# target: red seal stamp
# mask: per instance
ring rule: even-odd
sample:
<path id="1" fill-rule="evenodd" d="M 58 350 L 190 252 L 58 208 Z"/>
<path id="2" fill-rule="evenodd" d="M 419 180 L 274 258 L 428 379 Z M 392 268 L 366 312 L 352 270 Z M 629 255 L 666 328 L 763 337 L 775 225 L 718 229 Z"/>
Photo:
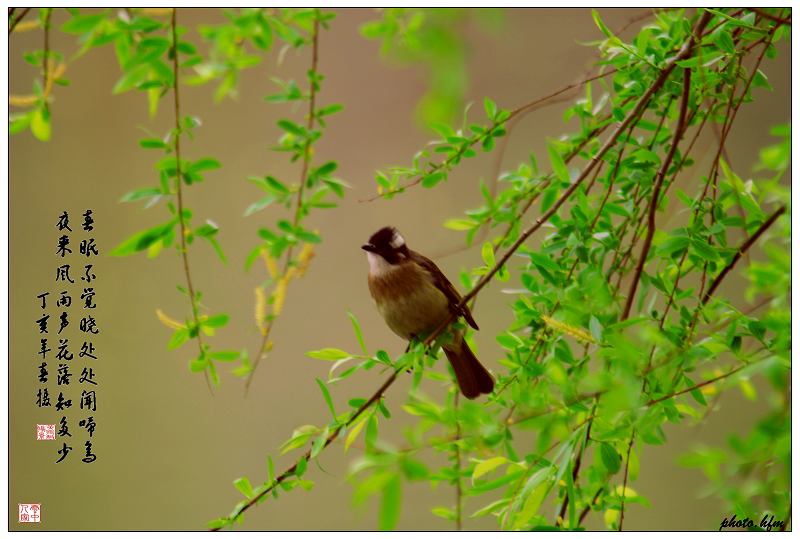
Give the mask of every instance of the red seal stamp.
<path id="1" fill-rule="evenodd" d="M 19 514 L 18 521 L 21 523 L 37 523 L 41 522 L 41 508 L 40 504 L 18 504 Z"/>
<path id="2" fill-rule="evenodd" d="M 36 440 L 56 440 L 56 432 L 54 424 L 46 425 L 48 424 L 37 424 Z"/>

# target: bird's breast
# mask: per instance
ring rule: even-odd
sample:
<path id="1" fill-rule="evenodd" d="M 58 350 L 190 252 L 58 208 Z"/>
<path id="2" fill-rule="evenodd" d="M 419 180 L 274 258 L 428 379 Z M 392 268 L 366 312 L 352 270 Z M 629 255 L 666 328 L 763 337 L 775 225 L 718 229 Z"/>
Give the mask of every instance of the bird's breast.
<path id="1" fill-rule="evenodd" d="M 437 328 L 449 316 L 449 303 L 445 295 L 437 288 L 424 270 L 414 263 L 396 265 L 392 270 L 376 276 L 371 274 L 368 279 L 369 288 L 378 310 L 392 331 L 408 341 L 413 337 L 421 337 Z"/>

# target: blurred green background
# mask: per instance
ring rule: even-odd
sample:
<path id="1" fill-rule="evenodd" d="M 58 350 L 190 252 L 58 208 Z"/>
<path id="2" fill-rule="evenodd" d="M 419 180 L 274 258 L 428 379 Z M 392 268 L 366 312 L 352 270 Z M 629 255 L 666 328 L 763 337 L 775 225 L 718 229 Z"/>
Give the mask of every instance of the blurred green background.
<path id="1" fill-rule="evenodd" d="M 413 249 L 433 256 L 457 246 L 461 236 L 442 227 L 444 220 L 480 203 L 478 179 L 490 180 L 494 155 L 483 154 L 464 163 L 436 190 L 413 189 L 391 201 L 358 202 L 375 194 L 374 170 L 406 162 L 433 137 L 418 124 L 417 106 L 429 87 L 426 67 L 388 62 L 381 58 L 379 42 L 364 40 L 358 27 L 378 16 L 373 9 L 340 9 L 330 29 L 320 36 L 319 71 L 326 76 L 319 99 L 322 104 L 343 103 L 346 110 L 332 119 L 314 158 L 339 161 L 338 175 L 353 185 L 339 209 L 314 212 L 308 223 L 324 236 L 306 277 L 290 286 L 284 310 L 273 331 L 274 351 L 258 370 L 249 395 L 245 398 L 242 381 L 224 373 L 222 386 L 211 396 L 202 377 L 187 370 L 194 348 L 166 351 L 170 333 L 154 316 L 157 308 L 180 320 L 189 312 L 186 298 L 174 289 L 184 279 L 178 254 L 172 249 L 151 260 L 142 255 L 119 259 L 103 256 L 129 234 L 164 222 L 165 209 L 117 202 L 125 191 L 158 183 L 154 165 L 159 155 L 139 148 L 142 126 L 160 135 L 172 126 L 171 95 L 151 121 L 143 93 L 110 94 L 120 72 L 110 47 L 95 49 L 69 66 L 70 86 L 54 88 L 52 141 L 43 144 L 26 132 L 10 138 L 10 528 L 46 530 L 155 530 L 202 529 L 206 521 L 227 514 L 240 498 L 231 481 L 245 475 L 258 482 L 266 476 L 266 460 L 298 425 L 323 422 L 329 414 L 313 378 L 326 376 L 329 364 L 304 357 L 307 350 L 329 347 L 357 349 L 346 311 L 351 310 L 361 322 L 368 347 L 398 353 L 406 346 L 381 321 L 366 290 L 366 263 L 359 247 L 375 229 L 387 224 L 398 226 Z M 232 322 L 212 339 L 217 349 L 255 348 L 261 339 L 253 323 L 253 287 L 265 278 L 263 264 L 244 274 L 243 261 L 258 240 L 255 230 L 278 219 L 279 207 L 243 219 L 243 209 L 262 195 L 245 177 L 269 173 L 284 179 L 297 178 L 300 166 L 269 150 L 280 133 L 274 122 L 283 117 L 302 118 L 290 105 L 270 105 L 261 98 L 275 91 L 270 75 L 302 80 L 310 62 L 307 48 L 277 64 L 275 55 L 242 75 L 239 99 L 213 104 L 213 86 L 183 87 L 182 110 L 203 120 L 195 140 L 183 142 L 187 159 L 211 155 L 224 165 L 184 193 L 198 223 L 209 217 L 221 227 L 219 239 L 230 261 L 224 267 L 205 243 L 196 243 L 190 252 L 194 282 L 214 312 L 229 312 Z M 58 442 L 35 442 L 35 423 L 58 423 L 55 410 L 36 408 L 39 293 L 48 289 L 53 299 L 57 216 L 66 209 L 76 222 L 86 208 L 94 210 L 101 257 L 96 263 L 100 359 L 94 368 L 99 380 L 95 464 L 80 463 L 84 434 L 72 423 L 74 451 L 63 464 L 54 464 Z M 596 52 L 584 43 L 601 37 L 587 9 L 522 9 L 505 11 L 501 23 L 484 26 L 462 20 L 456 30 L 465 37 L 466 100 L 479 103 L 488 95 L 503 107 L 514 108 L 582 78 Z M 625 514 L 626 529 L 715 529 L 724 516 L 717 500 L 698 496 L 705 482 L 700 471 L 680 468 L 674 458 L 697 442 L 720 443 L 729 432 L 745 433 L 752 427 L 762 408 L 731 391 L 700 428 L 667 428 L 668 444 L 643 449 L 640 477 L 633 487 L 651 500 L 653 508 L 632 505 Z M 354 510 L 346 474 L 349 456 L 339 441 L 310 466 L 313 491 L 296 491 L 249 511 L 240 529 L 300 530 L 375 529 L 374 500 Z M 770 142 L 769 126 L 790 119 L 790 50 L 782 43 L 778 57 L 762 67 L 775 91 L 756 90 L 756 103 L 744 106 L 726 145 L 735 169 L 746 178 L 760 147 Z M 529 114 L 514 130 L 502 167 L 513 168 L 531 152 L 544 156 L 545 139 L 569 131 L 561 118 L 562 104 Z M 451 487 L 412 483 L 406 490 L 399 529 L 451 529 L 450 524 L 431 514 L 430 508 L 454 497 Z M 483 291 L 475 316 L 483 330 L 476 337 L 479 358 L 492 369 L 502 354 L 493 337 L 512 320 L 496 283 Z M 41 47 L 40 30 L 10 36 L 10 94 L 28 94 L 37 71 L 22 60 L 23 53 Z M 383 377 L 372 370 L 354 377 L 333 389 L 334 402 L 371 394 Z M 186 9 L 179 12 L 179 23 L 192 29 L 188 38 L 199 44 L 194 27 L 221 20 L 216 10 Z M 455 282 L 459 270 L 481 263 L 478 251 L 468 250 L 436 261 Z M 43 523 L 34 528 L 16 523 L 17 503 L 42 503 Z M 619 28 L 643 10 L 607 9 L 600 12 L 608 27 Z M 409 418 L 398 412 L 380 435 L 400 443 Z M 398 411 L 411 380 L 400 380 L 388 391 L 387 406 Z M 73 37 L 54 30 L 50 46 L 69 55 L 78 48 Z M 466 520 L 465 529 L 494 529 L 494 519 Z M 714 138 L 710 130 L 697 142 L 706 161 Z M 81 418 L 73 380 L 71 422 Z M 276 458 L 277 469 L 293 463 L 294 453 Z M 55 29 L 68 17 L 62 9 L 52 15 Z M 592 514 L 587 527 L 603 529 L 599 516 Z M 466 500 L 466 515 L 479 506 L 479 500 Z M 669 216 L 661 215 L 660 226 L 669 227 Z"/>

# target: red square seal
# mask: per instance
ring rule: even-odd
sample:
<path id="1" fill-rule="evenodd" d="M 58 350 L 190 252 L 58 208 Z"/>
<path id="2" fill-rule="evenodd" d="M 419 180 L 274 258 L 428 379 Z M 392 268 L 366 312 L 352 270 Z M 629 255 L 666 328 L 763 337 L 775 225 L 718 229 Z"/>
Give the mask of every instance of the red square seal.
<path id="1" fill-rule="evenodd" d="M 55 425 L 53 424 L 49 425 L 45 424 L 37 424 L 36 440 L 55 440 L 56 436 Z"/>
<path id="2" fill-rule="evenodd" d="M 40 504 L 18 504 L 19 512 L 19 523 L 37 523 L 41 522 L 41 508 Z"/>

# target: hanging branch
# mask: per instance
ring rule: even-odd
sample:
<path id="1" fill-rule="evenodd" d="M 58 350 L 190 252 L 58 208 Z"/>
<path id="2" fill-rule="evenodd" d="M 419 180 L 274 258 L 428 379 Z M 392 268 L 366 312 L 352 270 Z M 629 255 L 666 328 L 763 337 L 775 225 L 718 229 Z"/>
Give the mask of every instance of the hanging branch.
<path id="1" fill-rule="evenodd" d="M 199 355 L 200 359 L 206 354 L 202 339 L 202 330 L 200 326 L 197 301 L 192 281 L 186 241 L 187 231 L 184 218 L 182 186 L 183 180 L 181 168 L 181 144 L 179 73 L 177 27 L 177 8 L 173 8 L 171 18 L 172 49 L 171 51 L 173 63 L 173 84 L 175 131 L 176 179 L 176 191 L 181 247 L 181 254 L 187 289 L 190 300 L 194 325 L 195 324 Z M 204 372 L 209 389 L 213 391 L 207 368 Z"/>
<path id="2" fill-rule="evenodd" d="M 315 12 L 312 34 L 312 57 L 310 71 L 312 75 L 307 116 L 306 128 L 309 133 L 314 129 L 316 114 L 316 99 L 317 83 L 315 79 L 317 73 L 319 41 L 319 13 Z M 311 141 L 309 138 L 305 144 L 303 155 L 300 183 L 296 198 L 296 205 L 292 223 L 293 229 L 297 227 L 302 216 L 304 190 L 307 182 L 309 167 L 311 159 Z M 247 394 L 260 361 L 267 355 L 270 343 L 269 339 L 275 318 L 271 318 L 267 323 L 262 332 L 262 339 L 251 370 L 245 382 L 245 394 Z M 293 246 L 291 244 L 286 251 L 281 276 L 285 277 L 292 261 Z"/>
<path id="3" fill-rule="evenodd" d="M 673 159 L 680 141 L 686 129 L 686 119 L 691 86 L 691 69 L 684 68 L 683 92 L 678 121 L 674 134 L 673 140 L 654 181 L 653 192 L 648 210 L 647 231 L 637 265 L 631 284 L 620 320 L 626 320 L 629 316 L 638 285 L 652 242 L 656 227 L 655 218 L 659 200 L 659 196 L 664 179 Z M 710 19 L 710 14 L 707 13 L 701 23 L 700 31 Z"/>

